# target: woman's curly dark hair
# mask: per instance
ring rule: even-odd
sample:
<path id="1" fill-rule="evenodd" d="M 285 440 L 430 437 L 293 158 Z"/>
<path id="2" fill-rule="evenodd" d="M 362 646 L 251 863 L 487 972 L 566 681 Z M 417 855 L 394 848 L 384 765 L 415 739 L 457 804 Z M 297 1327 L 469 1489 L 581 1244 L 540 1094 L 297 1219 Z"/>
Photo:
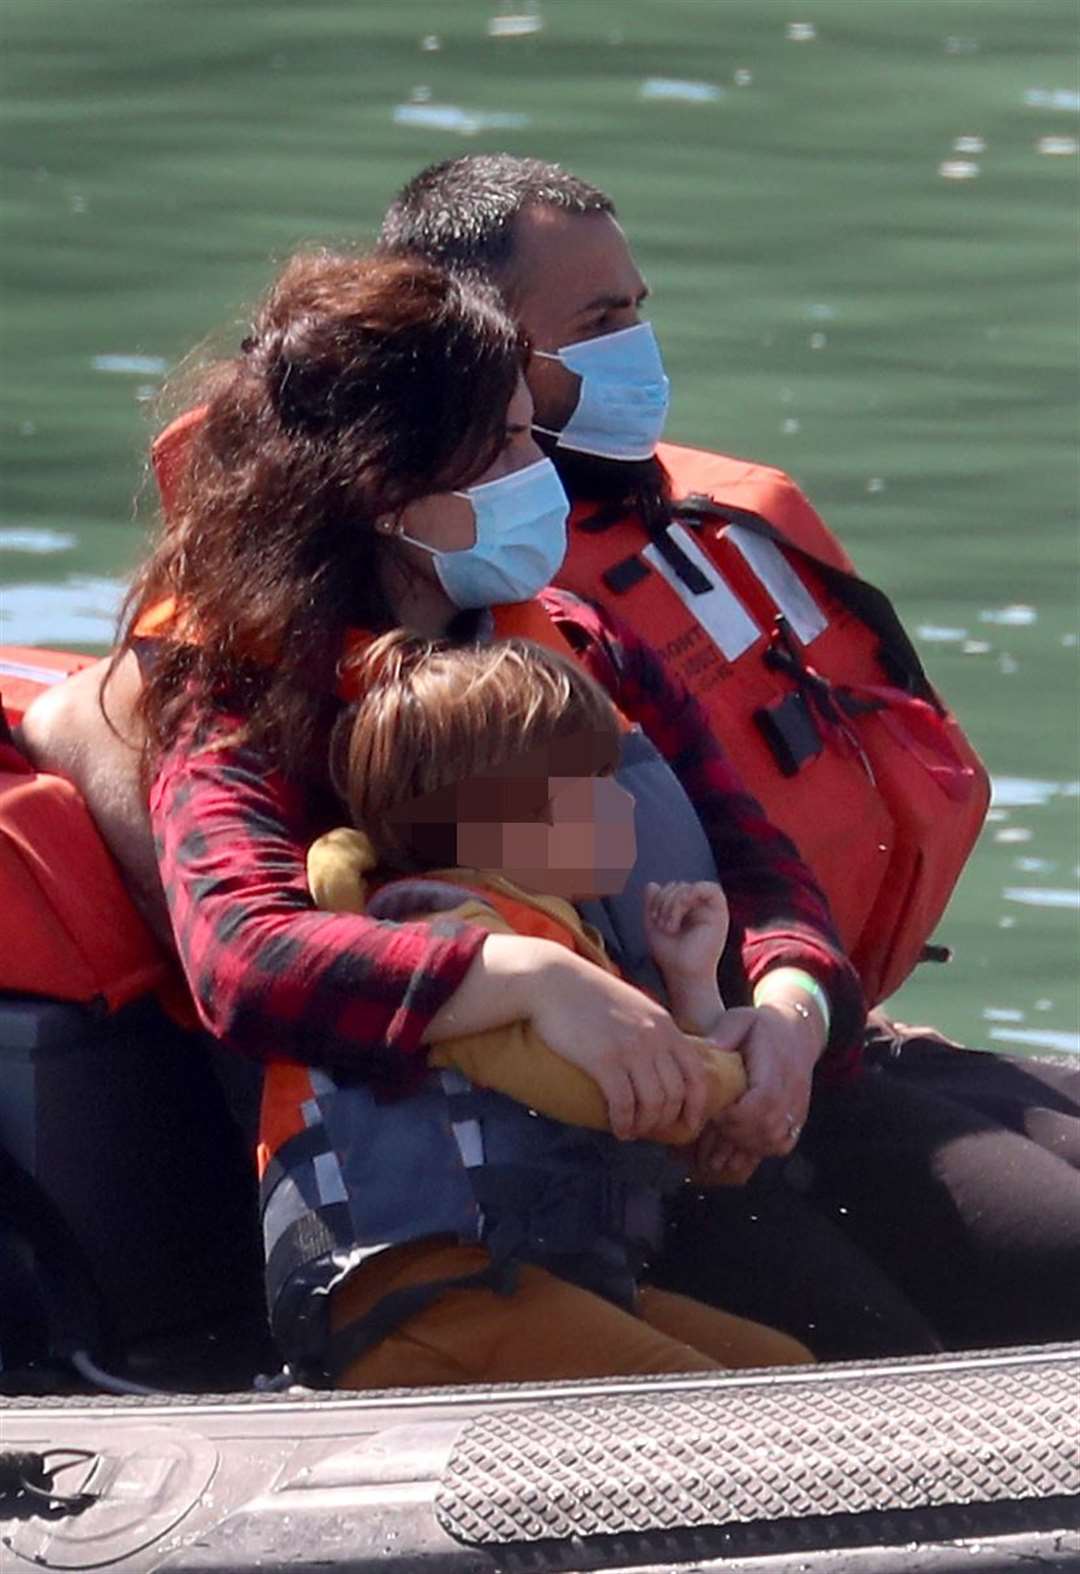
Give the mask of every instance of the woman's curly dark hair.
<path id="1" fill-rule="evenodd" d="M 351 625 L 378 632 L 397 624 L 384 590 L 385 553 L 394 547 L 374 523 L 420 497 L 469 485 L 492 463 L 505 438 L 507 408 L 522 368 L 525 346 L 493 289 L 412 258 L 366 258 L 324 252 L 294 256 L 269 290 L 239 355 L 209 371 L 195 393 L 201 407 L 153 550 L 134 580 L 121 615 L 122 638 L 115 660 L 138 642 L 140 618 L 163 601 L 173 601 L 178 616 L 148 666 L 140 703 L 150 761 L 171 744 L 187 721 L 224 702 L 239 719 L 234 739 L 257 744 L 287 770 L 303 772 L 327 719 L 344 632 Z"/>

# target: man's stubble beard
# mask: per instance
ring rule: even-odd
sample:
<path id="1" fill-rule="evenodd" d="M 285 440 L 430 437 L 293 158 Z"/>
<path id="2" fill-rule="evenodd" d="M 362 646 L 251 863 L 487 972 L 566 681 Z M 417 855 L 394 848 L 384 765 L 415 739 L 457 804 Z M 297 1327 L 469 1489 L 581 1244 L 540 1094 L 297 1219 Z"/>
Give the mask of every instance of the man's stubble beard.
<path id="1" fill-rule="evenodd" d="M 558 448 L 555 439 L 536 433 L 536 440 L 554 464 L 572 503 L 597 503 L 613 520 L 626 512 L 637 512 L 649 533 L 664 529 L 670 520 L 671 485 L 669 476 L 658 458 L 636 461 L 614 460 Z"/>

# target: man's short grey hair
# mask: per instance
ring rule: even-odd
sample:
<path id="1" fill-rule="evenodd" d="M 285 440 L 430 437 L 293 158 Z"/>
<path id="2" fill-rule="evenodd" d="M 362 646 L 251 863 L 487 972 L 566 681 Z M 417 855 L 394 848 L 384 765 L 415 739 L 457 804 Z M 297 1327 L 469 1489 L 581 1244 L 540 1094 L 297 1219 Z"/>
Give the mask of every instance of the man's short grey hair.
<path id="1" fill-rule="evenodd" d="M 614 204 L 606 194 L 553 163 L 503 153 L 461 156 L 426 167 L 405 186 L 388 209 L 379 236 L 379 250 L 390 253 L 418 255 L 454 271 L 464 271 L 495 279 L 506 271 L 513 258 L 513 226 L 519 214 L 532 207 L 549 206 L 579 215 L 598 213 L 615 216 Z"/>

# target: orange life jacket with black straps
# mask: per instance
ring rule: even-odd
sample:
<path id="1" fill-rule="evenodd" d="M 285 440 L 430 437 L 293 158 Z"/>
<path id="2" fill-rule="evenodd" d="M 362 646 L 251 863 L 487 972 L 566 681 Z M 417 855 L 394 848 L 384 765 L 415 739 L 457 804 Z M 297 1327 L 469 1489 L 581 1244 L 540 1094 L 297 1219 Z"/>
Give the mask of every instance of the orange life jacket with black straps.
<path id="1" fill-rule="evenodd" d="M 829 898 L 839 932 L 873 1004 L 897 989 L 922 955 L 980 830 L 989 801 L 989 780 L 983 765 L 932 687 L 887 597 L 857 577 L 850 560 L 791 480 L 778 470 L 717 454 L 663 444 L 657 452 L 672 480 L 673 514 L 667 529 L 650 536 L 639 517 L 593 504 L 577 504 L 571 517 L 569 552 L 556 584 L 602 603 L 649 641 L 705 708 L 713 730 L 771 819 L 792 838 Z"/>

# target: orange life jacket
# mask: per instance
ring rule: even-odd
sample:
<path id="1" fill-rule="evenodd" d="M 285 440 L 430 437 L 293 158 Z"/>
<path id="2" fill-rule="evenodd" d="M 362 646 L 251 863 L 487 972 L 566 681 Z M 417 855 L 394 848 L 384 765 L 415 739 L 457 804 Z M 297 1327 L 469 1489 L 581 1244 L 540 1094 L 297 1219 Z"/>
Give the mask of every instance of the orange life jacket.
<path id="1" fill-rule="evenodd" d="M 569 552 L 556 583 L 600 602 L 649 640 L 702 704 L 717 737 L 772 820 L 790 836 L 828 895 L 840 934 L 873 1004 L 900 986 L 924 951 L 980 830 L 990 798 L 987 773 L 956 722 L 936 696 L 887 598 L 855 576 L 850 560 L 788 476 L 774 469 L 729 457 L 664 444 L 658 452 L 671 478 L 676 514 L 662 537 L 651 539 L 637 515 L 612 518 L 595 504 L 577 505 L 571 517 Z"/>
<path id="2" fill-rule="evenodd" d="M 168 960 L 132 905 L 121 876 L 76 788 L 64 779 L 38 771 L 10 744 L 0 744 L 0 876 L 4 921 L 4 942 L 0 950 L 0 991 L 35 995 L 81 1003 L 99 1002 L 113 1010 L 167 981 Z"/>

